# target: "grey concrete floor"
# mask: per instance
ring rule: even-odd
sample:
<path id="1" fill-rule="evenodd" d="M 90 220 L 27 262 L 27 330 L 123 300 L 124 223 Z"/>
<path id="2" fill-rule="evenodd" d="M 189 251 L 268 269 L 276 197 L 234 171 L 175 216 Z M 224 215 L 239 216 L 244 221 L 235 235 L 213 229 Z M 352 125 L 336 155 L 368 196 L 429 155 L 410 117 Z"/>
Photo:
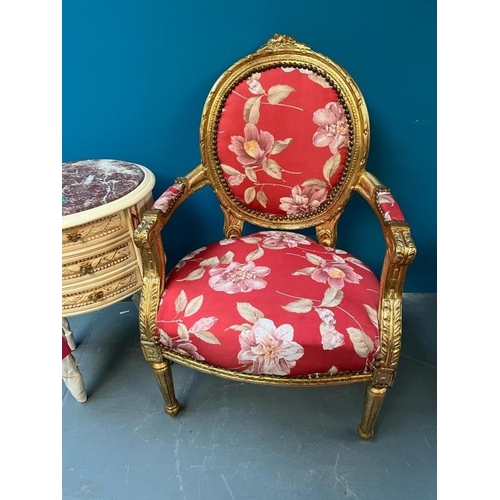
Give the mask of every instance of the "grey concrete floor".
<path id="1" fill-rule="evenodd" d="M 69 318 L 78 346 L 74 353 L 83 374 L 89 398 L 85 404 L 77 403 L 63 385 L 62 394 L 62 499 L 143 500 L 326 500 L 347 499 L 370 500 L 435 500 L 437 487 L 436 414 L 436 294 L 405 294 L 402 356 L 395 385 L 388 393 L 377 422 L 375 437 L 369 441 L 362 441 L 356 434 L 364 398 L 365 384 L 320 388 L 281 388 L 239 383 L 199 373 L 179 365 L 173 365 L 177 396 L 185 408 L 174 420 L 163 412 L 161 396 L 152 373 L 139 348 L 137 309 L 132 301 L 124 301 L 97 312 Z"/>

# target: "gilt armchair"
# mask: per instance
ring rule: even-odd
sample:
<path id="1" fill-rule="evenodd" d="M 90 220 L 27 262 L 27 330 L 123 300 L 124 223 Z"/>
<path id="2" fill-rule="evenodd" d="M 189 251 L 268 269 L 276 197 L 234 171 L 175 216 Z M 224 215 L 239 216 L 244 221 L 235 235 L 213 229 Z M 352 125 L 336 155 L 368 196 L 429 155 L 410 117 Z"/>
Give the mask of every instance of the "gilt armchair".
<path id="1" fill-rule="evenodd" d="M 351 76 L 335 62 L 286 35 L 276 35 L 254 53 L 238 61 L 219 77 L 206 99 L 200 129 L 201 164 L 168 188 L 145 214 L 133 237 L 141 250 L 144 272 L 139 318 L 142 350 L 155 375 L 169 415 L 174 416 L 182 409 L 175 395 L 170 362 L 175 362 L 209 374 L 240 381 L 283 386 L 325 386 L 366 382 L 367 387 L 358 434 L 366 440 L 373 436 L 374 426 L 387 390 L 393 385 L 401 352 L 402 320 L 402 293 L 406 270 L 417 254 L 407 222 L 389 189 L 365 169 L 369 147 L 369 117 L 362 94 Z M 216 194 L 225 218 L 222 239 L 190 251 L 166 277 L 166 258 L 162 242 L 162 230 L 183 200 L 208 185 Z M 380 277 L 353 254 L 336 246 L 338 220 L 353 192 L 359 193 L 376 213 L 385 238 L 386 250 Z M 245 221 L 263 230 L 244 234 Z M 315 227 L 315 240 L 301 233 L 307 227 Z"/>

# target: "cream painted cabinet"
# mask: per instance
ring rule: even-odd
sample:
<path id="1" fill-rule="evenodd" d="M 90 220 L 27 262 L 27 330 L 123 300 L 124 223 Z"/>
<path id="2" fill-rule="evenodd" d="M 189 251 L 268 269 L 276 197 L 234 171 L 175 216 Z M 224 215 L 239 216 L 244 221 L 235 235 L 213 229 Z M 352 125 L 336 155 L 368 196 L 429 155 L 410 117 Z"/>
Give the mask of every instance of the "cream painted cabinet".
<path id="1" fill-rule="evenodd" d="M 122 300 L 140 291 L 142 284 L 142 266 L 139 252 L 133 241 L 133 232 L 139 223 L 143 212 L 151 207 L 155 177 L 145 166 L 117 160 L 84 160 L 84 161 L 62 163 L 62 314 L 63 318 L 94 311 Z M 68 321 L 63 320 L 63 331 L 71 348 L 76 348 Z"/>

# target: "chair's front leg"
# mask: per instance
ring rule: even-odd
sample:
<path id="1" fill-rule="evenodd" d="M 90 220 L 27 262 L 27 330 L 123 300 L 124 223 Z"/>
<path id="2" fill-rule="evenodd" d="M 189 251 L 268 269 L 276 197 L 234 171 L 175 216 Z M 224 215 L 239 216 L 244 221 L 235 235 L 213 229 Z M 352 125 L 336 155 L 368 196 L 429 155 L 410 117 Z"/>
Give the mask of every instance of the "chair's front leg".
<path id="1" fill-rule="evenodd" d="M 171 363 L 168 359 L 161 362 L 152 362 L 151 365 L 161 392 L 165 402 L 164 410 L 168 414 L 173 417 L 177 415 L 182 408 L 175 396 L 175 392 L 174 387 L 171 367 Z"/>
<path id="2" fill-rule="evenodd" d="M 366 439 L 370 439 L 374 433 L 374 425 L 379 413 L 386 394 L 387 388 L 383 388 L 373 387 L 370 383 L 367 387 L 366 392 L 362 416 L 361 422 L 358 428 L 358 433 L 361 438 Z"/>

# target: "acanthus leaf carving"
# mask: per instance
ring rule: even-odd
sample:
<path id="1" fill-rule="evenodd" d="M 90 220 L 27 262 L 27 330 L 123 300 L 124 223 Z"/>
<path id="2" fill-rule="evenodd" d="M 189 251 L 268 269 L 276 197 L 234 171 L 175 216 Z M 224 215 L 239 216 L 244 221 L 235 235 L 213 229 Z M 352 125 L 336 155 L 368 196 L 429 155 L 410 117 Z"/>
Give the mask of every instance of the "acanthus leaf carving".
<path id="1" fill-rule="evenodd" d="M 416 255 L 416 248 L 411 235 L 409 228 L 397 228 L 393 230 L 394 242 L 394 261 L 401 265 L 409 265 L 414 259 Z"/>
<path id="2" fill-rule="evenodd" d="M 393 299 L 384 298 L 381 303 L 380 342 L 380 348 L 377 357 L 376 371 L 389 372 L 395 374 L 397 369 L 401 353 L 402 327 L 402 302 L 401 298 Z M 392 384 L 392 377 L 389 382 Z"/>

